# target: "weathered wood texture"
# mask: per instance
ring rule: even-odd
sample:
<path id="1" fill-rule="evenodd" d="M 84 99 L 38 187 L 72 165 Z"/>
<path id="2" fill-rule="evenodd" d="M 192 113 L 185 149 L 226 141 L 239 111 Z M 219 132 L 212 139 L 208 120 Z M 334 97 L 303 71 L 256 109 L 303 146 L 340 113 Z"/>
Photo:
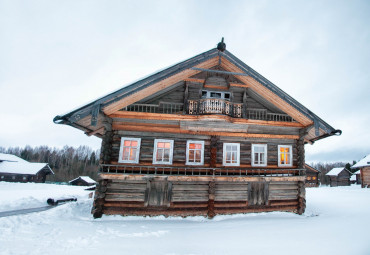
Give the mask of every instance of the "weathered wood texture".
<path id="1" fill-rule="evenodd" d="M 329 176 L 330 184 L 331 187 L 342 186 L 349 186 L 350 184 L 350 173 L 348 171 L 344 170 L 343 170 L 336 176 Z"/>
<path id="2" fill-rule="evenodd" d="M 166 177 L 155 177 L 143 176 L 139 179 L 136 177 L 127 175 L 125 180 L 111 179 L 100 180 L 97 189 L 93 210 L 94 217 L 101 217 L 102 213 L 107 214 L 134 215 L 165 215 L 169 216 L 174 215 L 184 216 L 197 215 L 207 216 L 211 218 L 218 214 L 245 213 L 249 212 L 282 211 L 303 212 L 305 202 L 300 183 L 295 181 L 274 181 L 270 177 L 267 182 L 260 178 L 254 178 L 252 182 L 237 182 L 219 181 L 216 179 L 209 181 L 204 181 L 201 177 L 193 178 L 189 181 L 185 178 L 179 178 L 180 180 L 170 180 Z"/>
<path id="3" fill-rule="evenodd" d="M 361 183 L 362 187 L 368 187 L 369 189 L 370 185 L 370 167 L 363 167 L 360 172 L 361 174 Z"/>
<path id="4" fill-rule="evenodd" d="M 187 140 L 199 140 L 204 141 L 204 165 L 201 167 L 222 167 L 223 157 L 223 143 L 240 143 L 240 167 L 251 168 L 251 150 L 252 144 L 257 143 L 267 144 L 267 163 L 268 167 L 277 167 L 278 163 L 278 145 L 292 145 L 293 159 L 293 168 L 297 167 L 297 145 L 294 140 L 283 140 L 267 139 L 263 140 L 234 138 L 230 137 L 216 137 L 212 138 L 207 136 L 199 136 L 195 135 L 191 136 L 185 136 L 181 135 L 175 136 L 169 136 L 164 134 L 150 133 L 138 133 L 127 131 L 114 131 L 110 156 L 111 156 L 111 161 L 107 164 L 114 164 L 118 161 L 121 137 L 141 137 L 141 142 L 139 163 L 143 165 L 151 165 L 152 163 L 154 146 L 154 139 L 170 139 L 174 140 L 173 160 L 173 165 L 178 166 L 186 166 L 186 146 Z"/>

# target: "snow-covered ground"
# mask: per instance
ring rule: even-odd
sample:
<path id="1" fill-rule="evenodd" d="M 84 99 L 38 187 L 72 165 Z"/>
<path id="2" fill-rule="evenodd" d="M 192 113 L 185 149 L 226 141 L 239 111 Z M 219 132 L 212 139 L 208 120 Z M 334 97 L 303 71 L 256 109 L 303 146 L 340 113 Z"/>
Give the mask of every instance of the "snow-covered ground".
<path id="1" fill-rule="evenodd" d="M 370 254 L 370 189 L 362 189 L 358 186 L 332 188 L 328 187 L 312 188 L 307 189 L 307 210 L 303 216 L 280 212 L 223 216 L 218 216 L 211 220 L 200 217 L 181 218 L 104 216 L 100 219 L 93 219 L 90 213 L 92 202 L 88 197 L 89 192 L 80 187 L 46 184 L 0 183 L 0 211 L 28 208 L 46 205 L 46 199 L 50 197 L 59 197 L 74 196 L 78 198 L 77 202 L 65 204 L 44 212 L 0 218 L 0 254 L 105 254 L 263 254 L 293 254 L 297 255 L 311 254 L 360 255 Z"/>

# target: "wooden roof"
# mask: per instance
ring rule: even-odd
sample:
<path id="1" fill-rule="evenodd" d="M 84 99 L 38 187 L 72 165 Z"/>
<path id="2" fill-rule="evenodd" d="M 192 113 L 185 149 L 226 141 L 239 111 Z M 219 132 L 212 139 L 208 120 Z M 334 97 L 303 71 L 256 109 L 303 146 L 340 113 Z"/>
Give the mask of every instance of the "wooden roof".
<path id="1" fill-rule="evenodd" d="M 304 167 L 304 169 L 305 167 L 307 171 L 311 171 L 315 172 L 320 173 L 321 171 L 315 168 L 314 168 L 307 164 L 305 164 Z"/>
<path id="2" fill-rule="evenodd" d="M 243 83 L 235 86 L 244 86 L 261 96 L 268 102 L 282 111 L 288 114 L 305 127 L 310 127 L 306 140 L 312 142 L 336 134 L 341 134 L 341 131 L 335 129 L 293 98 L 257 72 L 236 57 L 228 51 L 221 52 L 215 48 L 153 74 L 89 103 L 66 114 L 56 116 L 53 121 L 58 124 L 66 124 L 82 130 L 89 135 L 95 135 L 99 137 L 103 130 L 101 121 L 102 113 L 109 116 L 115 113 L 124 107 L 144 99 L 149 96 L 163 90 L 168 90 L 175 84 L 204 71 L 213 71 L 209 69 L 216 66 L 221 68 L 241 81 Z"/>

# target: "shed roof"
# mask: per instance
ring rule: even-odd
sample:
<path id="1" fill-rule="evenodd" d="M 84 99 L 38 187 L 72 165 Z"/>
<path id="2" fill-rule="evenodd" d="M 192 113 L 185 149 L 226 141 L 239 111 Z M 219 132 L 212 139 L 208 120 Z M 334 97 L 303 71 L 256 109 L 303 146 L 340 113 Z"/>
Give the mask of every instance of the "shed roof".
<path id="1" fill-rule="evenodd" d="M 80 176 L 68 182 L 70 183 L 79 179 L 80 179 L 86 182 L 87 183 L 93 183 L 93 184 L 97 182 L 88 176 Z"/>
<path id="2" fill-rule="evenodd" d="M 312 142 L 335 134 L 340 134 L 341 131 L 335 129 L 297 101 L 275 85 L 243 62 L 228 51 L 221 52 L 215 48 L 205 52 L 160 71 L 142 79 L 89 103 L 66 114 L 56 116 L 53 121 L 58 124 L 66 124 L 88 132 L 93 133 L 99 129 L 92 130 L 93 122 L 96 118 L 97 112 L 110 112 L 115 108 L 115 104 L 124 100 L 133 94 L 137 95 L 138 92 L 166 79 L 176 75 L 186 70 L 194 70 L 195 67 L 207 61 L 218 57 L 220 63 L 221 59 L 228 61 L 232 67 L 242 71 L 236 75 L 248 76 L 259 83 L 289 105 L 301 113 L 298 115 L 306 117 L 312 123 L 314 123 L 315 128 L 324 132 L 310 137 Z M 88 116 L 91 116 L 91 125 L 78 122 Z M 95 118 L 92 117 L 94 112 Z"/>
<path id="3" fill-rule="evenodd" d="M 0 153 L 0 163 L 1 161 L 16 162 L 27 162 L 27 161 L 15 155 L 9 154 Z"/>
<path id="4" fill-rule="evenodd" d="M 350 168 L 358 168 L 363 167 L 370 166 L 370 154 L 369 154 L 354 165 Z"/>
<path id="5" fill-rule="evenodd" d="M 306 163 L 304 167 L 308 170 L 309 170 L 320 173 L 321 171 L 315 168 L 314 168 L 311 166 L 307 164 Z"/>
<path id="6" fill-rule="evenodd" d="M 338 167 L 340 168 L 334 168 L 327 173 L 326 175 L 331 176 L 336 176 L 342 172 L 344 170 L 348 171 L 343 167 Z"/>

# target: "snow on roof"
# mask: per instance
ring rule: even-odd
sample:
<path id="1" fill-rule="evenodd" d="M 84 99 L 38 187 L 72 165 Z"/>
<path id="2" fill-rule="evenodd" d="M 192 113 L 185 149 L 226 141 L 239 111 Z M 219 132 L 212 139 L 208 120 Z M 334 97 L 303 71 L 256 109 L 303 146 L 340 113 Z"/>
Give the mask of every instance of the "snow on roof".
<path id="1" fill-rule="evenodd" d="M 92 179 L 88 176 L 80 176 L 68 182 L 70 183 L 80 178 L 86 182 L 89 183 L 96 183 L 96 181 Z"/>
<path id="2" fill-rule="evenodd" d="M 24 160 L 21 158 L 11 154 L 8 154 L 0 153 L 0 162 L 2 161 L 17 162 L 26 162 L 28 161 Z"/>
<path id="3" fill-rule="evenodd" d="M 359 170 L 354 173 L 353 174 L 355 175 L 360 174 L 360 170 Z"/>
<path id="4" fill-rule="evenodd" d="M 369 154 L 354 165 L 350 168 L 357 168 L 361 167 L 370 166 L 370 154 Z"/>
<path id="5" fill-rule="evenodd" d="M 354 174 L 350 177 L 350 181 L 356 181 L 356 175 Z"/>
<path id="6" fill-rule="evenodd" d="M 50 170 L 50 171 L 53 175 L 54 173 L 48 165 L 47 163 L 31 163 L 26 161 L 22 162 L 14 162 L 4 161 L 0 163 L 0 173 L 22 174 L 29 174 L 34 175 L 36 174 L 45 167 Z"/>
<path id="7" fill-rule="evenodd" d="M 334 168 L 327 173 L 326 175 L 331 176 L 336 176 L 345 169 L 343 168 L 345 167 L 341 167 L 339 168 Z"/>

